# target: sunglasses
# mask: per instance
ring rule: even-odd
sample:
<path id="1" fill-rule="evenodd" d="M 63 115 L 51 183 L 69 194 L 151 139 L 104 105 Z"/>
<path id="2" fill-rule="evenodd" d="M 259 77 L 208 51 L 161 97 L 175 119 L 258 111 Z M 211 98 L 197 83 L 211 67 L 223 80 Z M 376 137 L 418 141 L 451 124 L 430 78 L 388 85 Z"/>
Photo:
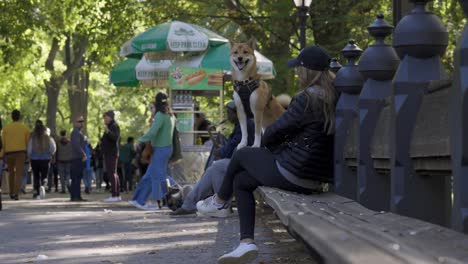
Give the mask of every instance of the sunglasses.
<path id="1" fill-rule="evenodd" d="M 79 120 L 76 122 L 80 123 L 84 123 L 84 120 Z"/>

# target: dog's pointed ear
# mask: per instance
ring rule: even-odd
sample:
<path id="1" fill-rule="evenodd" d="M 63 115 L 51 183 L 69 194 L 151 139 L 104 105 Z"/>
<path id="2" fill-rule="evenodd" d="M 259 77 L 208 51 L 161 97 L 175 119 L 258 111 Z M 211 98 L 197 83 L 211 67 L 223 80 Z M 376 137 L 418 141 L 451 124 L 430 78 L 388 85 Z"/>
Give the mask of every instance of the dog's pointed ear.
<path id="1" fill-rule="evenodd" d="M 247 41 L 247 45 L 253 50 L 255 50 L 257 41 L 253 36 L 252 38 L 251 38 Z"/>

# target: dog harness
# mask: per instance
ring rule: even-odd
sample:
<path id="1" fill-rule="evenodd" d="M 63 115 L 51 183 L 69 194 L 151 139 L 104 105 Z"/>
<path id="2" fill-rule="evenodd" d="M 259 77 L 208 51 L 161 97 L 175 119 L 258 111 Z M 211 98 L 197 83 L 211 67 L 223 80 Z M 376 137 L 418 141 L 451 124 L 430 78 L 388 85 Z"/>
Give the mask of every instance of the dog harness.
<path id="1" fill-rule="evenodd" d="M 253 92 L 259 87 L 260 81 L 261 80 L 244 80 L 242 81 L 234 81 L 234 90 L 236 91 L 240 98 L 244 108 L 247 118 L 254 118 L 253 113 L 250 106 L 250 97 Z"/>

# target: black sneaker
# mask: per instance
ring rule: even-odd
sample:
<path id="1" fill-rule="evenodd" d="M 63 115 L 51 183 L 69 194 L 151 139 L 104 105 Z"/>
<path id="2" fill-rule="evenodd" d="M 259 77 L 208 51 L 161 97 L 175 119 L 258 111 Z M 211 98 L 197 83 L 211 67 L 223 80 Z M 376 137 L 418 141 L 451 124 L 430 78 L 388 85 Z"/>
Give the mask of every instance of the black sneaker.
<path id="1" fill-rule="evenodd" d="M 26 190 L 23 188 L 21 188 L 21 193 L 23 194 L 27 194 Z"/>
<path id="2" fill-rule="evenodd" d="M 175 211 L 170 212 L 171 217 L 172 216 L 176 216 L 187 215 L 196 214 L 196 210 L 191 211 L 181 208 L 179 208 Z"/>
<path id="3" fill-rule="evenodd" d="M 78 198 L 73 198 L 69 201 L 76 202 L 86 202 L 87 200 L 86 199 Z"/>
<path id="4" fill-rule="evenodd" d="M 85 193 L 88 194 L 90 194 L 90 192 L 89 188 L 86 187 L 85 189 Z"/>

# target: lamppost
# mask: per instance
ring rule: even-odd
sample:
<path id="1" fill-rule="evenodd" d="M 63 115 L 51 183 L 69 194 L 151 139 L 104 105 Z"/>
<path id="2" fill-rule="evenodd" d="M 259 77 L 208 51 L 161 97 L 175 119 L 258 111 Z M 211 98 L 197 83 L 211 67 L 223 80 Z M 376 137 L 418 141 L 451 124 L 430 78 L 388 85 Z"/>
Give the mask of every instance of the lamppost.
<path id="1" fill-rule="evenodd" d="M 309 8 L 312 2 L 312 0 L 294 0 L 294 3 L 298 11 L 298 15 L 300 23 L 300 46 L 301 50 L 305 48 L 306 42 L 306 22 Z"/>

